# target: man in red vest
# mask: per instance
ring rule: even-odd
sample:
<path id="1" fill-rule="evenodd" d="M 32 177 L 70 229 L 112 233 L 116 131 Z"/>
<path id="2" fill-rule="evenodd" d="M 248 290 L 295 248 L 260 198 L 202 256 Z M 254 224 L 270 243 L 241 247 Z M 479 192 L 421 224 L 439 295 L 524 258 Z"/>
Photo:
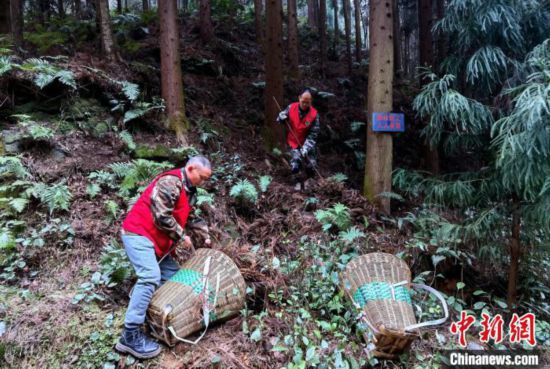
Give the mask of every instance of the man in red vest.
<path id="1" fill-rule="evenodd" d="M 122 240 L 126 253 L 136 272 L 137 282 L 132 291 L 124 323 L 125 327 L 116 349 L 142 359 L 151 358 L 159 354 L 161 350 L 160 345 L 141 332 L 141 327 L 145 320 L 146 312 L 154 291 L 179 270 L 179 265 L 171 256 L 177 245 L 192 248 L 191 239 L 184 231 L 192 207 L 195 201 L 196 188 L 209 179 L 212 173 L 210 161 L 201 155 L 190 158 L 185 167 L 166 172 L 155 178 L 132 207 L 122 225 Z"/>
<path id="2" fill-rule="evenodd" d="M 287 135 L 287 143 L 290 147 L 291 160 L 290 162 L 292 174 L 297 174 L 303 165 L 309 178 L 313 175 L 316 164 L 316 152 L 315 148 L 320 129 L 319 115 L 317 111 L 312 105 L 312 97 L 310 89 L 305 89 L 298 97 L 299 101 L 291 104 L 277 116 L 277 122 L 281 125 L 284 121 L 288 120 L 290 126 Z"/>

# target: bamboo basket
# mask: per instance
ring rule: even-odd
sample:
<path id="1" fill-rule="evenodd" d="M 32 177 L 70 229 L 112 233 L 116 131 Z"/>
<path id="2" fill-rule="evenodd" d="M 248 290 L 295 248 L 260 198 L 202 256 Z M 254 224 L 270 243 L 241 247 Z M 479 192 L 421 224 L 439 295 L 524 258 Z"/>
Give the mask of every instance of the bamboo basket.
<path id="1" fill-rule="evenodd" d="M 178 341 L 196 344 L 204 334 L 210 323 L 224 321 L 234 317 L 244 307 L 246 288 L 245 282 L 238 268 L 229 256 L 220 251 L 206 248 L 200 248 L 194 254 L 171 279 L 166 282 L 154 293 L 146 315 L 152 334 L 170 346 L 174 346 Z M 184 338 L 203 329 L 204 331 L 197 340 L 193 341 Z"/>
<path id="2" fill-rule="evenodd" d="M 386 253 L 370 253 L 356 258 L 350 261 L 342 273 L 342 282 L 345 293 L 357 308 L 361 310 L 360 318 L 366 323 L 372 333 L 372 339 L 376 349 L 371 352 L 377 357 L 384 358 L 394 358 L 409 348 L 413 341 L 419 337 L 419 328 L 441 324 L 445 322 L 449 316 L 446 302 L 442 295 L 431 287 L 411 283 L 411 273 L 406 263 L 393 255 Z M 433 293 L 443 305 L 445 317 L 434 321 L 417 323 L 414 313 L 410 293 L 412 287 L 423 289 Z M 369 336 L 365 335 L 366 342 L 370 341 Z"/>

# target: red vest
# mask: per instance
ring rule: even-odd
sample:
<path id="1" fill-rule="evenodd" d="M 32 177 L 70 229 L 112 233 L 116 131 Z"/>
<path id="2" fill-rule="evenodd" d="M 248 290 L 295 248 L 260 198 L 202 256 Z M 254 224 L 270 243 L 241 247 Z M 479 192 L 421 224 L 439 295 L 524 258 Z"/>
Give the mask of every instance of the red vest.
<path id="1" fill-rule="evenodd" d="M 158 176 L 146 189 L 133 206 L 122 224 L 122 228 L 127 231 L 138 234 L 147 238 L 154 244 L 156 256 L 160 258 L 168 252 L 173 242 L 167 234 L 155 226 L 151 210 L 151 196 L 154 186 L 161 177 L 168 175 L 174 175 L 182 180 L 182 174 L 181 169 L 176 169 L 164 173 Z M 179 198 L 174 207 L 173 216 L 181 227 L 185 227 L 191 209 L 185 189 L 182 188 Z"/>
<path id="2" fill-rule="evenodd" d="M 308 132 L 310 128 L 315 120 L 317 116 L 317 110 L 311 106 L 310 107 L 308 113 L 301 120 L 299 114 L 299 103 L 292 103 L 289 110 L 289 118 L 291 127 L 294 134 L 290 131 L 288 132 L 287 137 L 287 142 L 289 146 L 293 149 L 300 147 L 304 144 Z"/>

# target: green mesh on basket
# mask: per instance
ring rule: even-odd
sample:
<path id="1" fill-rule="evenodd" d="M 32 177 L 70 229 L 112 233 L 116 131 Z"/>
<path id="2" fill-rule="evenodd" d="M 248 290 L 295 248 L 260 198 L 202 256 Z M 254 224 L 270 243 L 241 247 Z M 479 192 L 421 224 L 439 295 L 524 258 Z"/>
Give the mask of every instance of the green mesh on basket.
<path id="1" fill-rule="evenodd" d="M 180 283 L 191 287 L 196 294 L 201 294 L 203 287 L 202 280 L 203 274 L 191 269 L 181 269 L 169 279 L 170 281 Z M 208 290 L 208 302 L 213 305 L 215 298 L 215 292 L 212 286 L 209 283 Z"/>
<path id="2" fill-rule="evenodd" d="M 371 282 L 363 285 L 357 289 L 353 296 L 354 301 L 362 308 L 367 302 L 379 300 L 394 299 L 392 296 L 391 284 L 386 282 Z M 411 298 L 408 290 L 405 286 L 402 285 L 393 287 L 396 301 L 403 301 L 409 304 L 412 304 Z"/>

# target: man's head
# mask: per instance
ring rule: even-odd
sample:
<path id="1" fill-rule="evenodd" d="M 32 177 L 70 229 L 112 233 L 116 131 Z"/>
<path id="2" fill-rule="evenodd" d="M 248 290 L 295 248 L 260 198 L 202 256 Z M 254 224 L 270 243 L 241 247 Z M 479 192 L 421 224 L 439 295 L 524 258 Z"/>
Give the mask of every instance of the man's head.
<path id="1" fill-rule="evenodd" d="M 200 186 L 209 179 L 212 173 L 210 161 L 206 157 L 202 156 L 195 156 L 190 158 L 185 167 L 185 171 L 188 179 L 193 186 Z"/>
<path id="2" fill-rule="evenodd" d="M 308 110 L 311 105 L 312 101 L 312 97 L 311 93 L 309 89 L 305 89 L 299 96 L 299 105 L 302 110 Z"/>

